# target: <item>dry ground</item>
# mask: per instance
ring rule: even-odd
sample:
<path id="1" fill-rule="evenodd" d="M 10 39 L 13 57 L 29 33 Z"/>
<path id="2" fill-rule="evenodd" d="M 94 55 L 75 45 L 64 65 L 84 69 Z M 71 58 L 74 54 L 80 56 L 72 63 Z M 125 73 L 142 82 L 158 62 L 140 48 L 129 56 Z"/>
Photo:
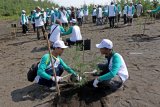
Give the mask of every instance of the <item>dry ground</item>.
<path id="1" fill-rule="evenodd" d="M 114 50 L 120 53 L 124 58 L 126 62 L 130 76 L 129 80 L 125 84 L 123 90 L 118 91 L 114 93 L 104 96 L 91 102 L 84 105 L 85 106 L 95 106 L 94 104 L 97 103 L 96 106 L 103 106 L 99 103 L 103 100 L 107 104 L 103 107 L 160 107 L 160 44 L 160 20 L 156 20 L 156 24 L 147 24 L 145 30 L 146 36 L 139 36 L 133 34 L 141 34 L 143 29 L 143 19 L 138 20 L 134 18 L 134 22 L 133 26 L 122 26 L 121 28 L 111 29 L 106 28 L 107 25 L 103 26 L 96 26 L 90 23 L 83 25 L 83 28 L 81 28 L 83 37 L 91 39 L 91 51 L 85 52 L 85 61 L 94 60 L 94 56 L 100 56 L 99 50 L 95 48 L 95 44 L 100 42 L 103 38 L 107 38 L 112 40 L 114 44 Z M 40 59 L 43 54 L 47 52 L 46 47 L 46 41 L 41 39 L 42 40 L 36 40 L 36 34 L 30 32 L 27 36 L 22 36 L 21 32 L 22 31 L 18 29 L 17 38 L 10 34 L 10 27 L 11 21 L 0 21 L 0 107 L 22 107 L 45 106 L 49 105 L 46 102 L 53 98 L 54 96 L 53 92 L 46 92 L 40 87 L 32 83 L 27 81 L 26 74 L 29 68 L 32 64 Z M 70 49 L 66 49 L 62 56 L 69 65 L 73 67 L 72 55 L 70 55 Z M 77 98 L 74 103 L 75 105 L 79 103 Z"/>

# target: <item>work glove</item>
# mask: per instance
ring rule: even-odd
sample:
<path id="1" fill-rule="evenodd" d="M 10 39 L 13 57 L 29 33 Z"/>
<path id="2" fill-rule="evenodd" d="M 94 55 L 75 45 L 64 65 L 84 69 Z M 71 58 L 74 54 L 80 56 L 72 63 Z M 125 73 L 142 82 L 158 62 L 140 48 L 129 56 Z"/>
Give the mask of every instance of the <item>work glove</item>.
<path id="1" fill-rule="evenodd" d="M 63 77 L 57 76 L 56 75 L 57 82 L 59 82 L 63 80 Z M 53 81 L 55 82 L 55 77 L 53 75 L 52 80 Z"/>
<path id="2" fill-rule="evenodd" d="M 152 12 L 150 11 L 152 10 L 147 10 L 148 13 Z"/>
<path id="3" fill-rule="evenodd" d="M 81 81 L 82 79 L 83 78 L 78 75 L 76 77 L 77 82 L 78 81 Z"/>
<path id="4" fill-rule="evenodd" d="M 98 86 L 99 80 L 96 78 L 93 83 L 93 85 L 96 89 Z"/>

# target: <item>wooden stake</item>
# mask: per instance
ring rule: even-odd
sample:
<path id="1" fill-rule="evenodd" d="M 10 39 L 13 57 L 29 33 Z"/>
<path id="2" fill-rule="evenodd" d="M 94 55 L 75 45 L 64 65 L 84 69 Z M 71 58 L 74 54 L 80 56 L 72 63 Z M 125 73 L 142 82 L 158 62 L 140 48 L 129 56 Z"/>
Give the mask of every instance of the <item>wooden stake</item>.
<path id="1" fill-rule="evenodd" d="M 57 81 L 56 74 L 53 61 L 52 60 L 52 55 L 50 47 L 50 43 L 48 38 L 48 34 L 47 36 L 45 32 L 45 35 L 47 42 L 48 49 L 50 57 L 51 64 L 52 66 L 53 72 L 55 79 L 56 87 L 58 94 L 59 97 L 60 95 L 60 91 L 59 86 Z"/>

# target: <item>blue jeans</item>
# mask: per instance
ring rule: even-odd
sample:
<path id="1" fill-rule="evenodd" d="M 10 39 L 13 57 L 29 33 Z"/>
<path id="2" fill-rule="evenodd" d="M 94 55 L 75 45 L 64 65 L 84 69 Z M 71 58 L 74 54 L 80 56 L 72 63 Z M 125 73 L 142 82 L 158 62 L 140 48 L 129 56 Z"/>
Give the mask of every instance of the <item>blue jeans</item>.
<path id="1" fill-rule="evenodd" d="M 54 81 L 45 79 L 41 77 L 39 80 L 38 84 L 43 85 L 49 87 L 51 87 L 55 85 L 55 82 Z M 57 68 L 55 69 L 56 73 L 56 76 L 61 76 L 64 70 L 62 65 L 59 64 Z M 47 70 L 46 69 L 47 74 L 54 76 L 53 75 L 53 70 L 51 69 Z"/>

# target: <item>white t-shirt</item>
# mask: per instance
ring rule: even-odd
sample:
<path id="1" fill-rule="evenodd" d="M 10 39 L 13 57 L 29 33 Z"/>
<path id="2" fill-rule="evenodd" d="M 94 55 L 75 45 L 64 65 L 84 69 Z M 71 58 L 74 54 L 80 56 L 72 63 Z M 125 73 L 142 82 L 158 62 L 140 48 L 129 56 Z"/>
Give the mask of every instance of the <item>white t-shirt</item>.
<path id="1" fill-rule="evenodd" d="M 96 9 L 93 9 L 92 14 L 92 16 L 96 16 L 97 14 L 96 13 Z"/>
<path id="2" fill-rule="evenodd" d="M 75 25 L 76 26 L 73 26 L 72 32 L 70 38 L 71 41 L 76 42 L 78 40 L 82 40 L 82 37 L 81 32 L 79 26 Z"/>
<path id="3" fill-rule="evenodd" d="M 63 11 L 60 11 L 61 17 L 60 19 L 62 23 L 68 23 L 67 16 L 67 12 L 65 11 L 61 12 Z"/>
<path id="4" fill-rule="evenodd" d="M 118 69 L 118 74 L 121 78 L 124 83 L 129 77 L 128 71 L 127 67 L 123 58 L 119 53 L 114 53 L 118 55 L 121 60 L 121 65 L 119 71 Z M 112 67 L 112 61 L 114 56 L 110 59 L 109 68 L 110 70 Z"/>
<path id="5" fill-rule="evenodd" d="M 127 14 L 127 6 L 128 5 L 124 6 L 123 14 Z"/>
<path id="6" fill-rule="evenodd" d="M 44 25 L 43 18 L 41 15 L 41 13 L 39 12 L 37 13 L 36 11 L 35 16 L 36 17 L 40 17 L 37 19 L 35 18 L 35 25 L 36 27 L 43 26 Z"/>
<path id="7" fill-rule="evenodd" d="M 60 33 L 61 33 L 60 26 L 56 24 L 54 24 L 51 26 L 51 31 L 50 31 L 51 36 L 50 36 L 49 40 L 53 43 L 54 43 L 55 41 L 60 40 Z M 52 30 L 55 28 L 55 30 L 52 32 Z M 57 26 L 57 27 L 56 26 Z M 55 27 L 56 27 L 56 28 Z"/>
<path id="8" fill-rule="evenodd" d="M 133 16 L 133 12 L 132 8 L 134 8 L 132 6 L 128 6 L 128 16 Z"/>
<path id="9" fill-rule="evenodd" d="M 98 18 L 102 18 L 102 8 L 99 7 L 97 10 L 97 16 Z"/>
<path id="10" fill-rule="evenodd" d="M 109 5 L 109 17 L 111 17 L 115 16 L 115 5 Z"/>

